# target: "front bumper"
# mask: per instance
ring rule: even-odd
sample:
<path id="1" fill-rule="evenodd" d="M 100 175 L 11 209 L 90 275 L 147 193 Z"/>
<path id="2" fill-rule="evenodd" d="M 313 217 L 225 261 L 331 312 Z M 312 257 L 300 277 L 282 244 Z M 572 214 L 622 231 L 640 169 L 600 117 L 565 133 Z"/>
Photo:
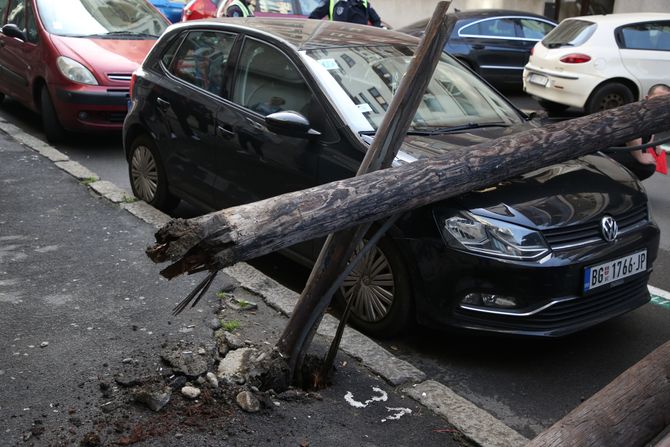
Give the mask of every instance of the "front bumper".
<path id="1" fill-rule="evenodd" d="M 128 102 L 130 97 L 128 88 L 118 87 L 92 86 L 82 86 L 75 89 L 60 86 L 56 86 L 53 99 L 55 108 L 58 112 L 61 123 L 66 129 L 77 131 L 112 131 L 121 129 L 128 110 Z"/>
<path id="2" fill-rule="evenodd" d="M 658 227 L 651 221 L 611 243 L 602 242 L 591 245 L 557 250 L 539 261 L 511 261 L 484 257 L 447 248 L 440 240 L 405 240 L 418 262 L 414 272 L 422 286 L 417 303 L 417 319 L 423 324 L 435 327 L 447 326 L 491 332 L 551 337 L 563 336 L 597 324 L 632 310 L 648 302 L 647 281 L 657 255 L 660 235 Z M 636 252 L 643 248 L 647 248 L 647 270 L 586 293 L 583 289 L 584 268 Z M 524 303 L 523 307 L 512 311 L 492 308 L 474 310 L 460 306 L 461 299 L 469 293 L 484 293 L 516 298 Z"/>

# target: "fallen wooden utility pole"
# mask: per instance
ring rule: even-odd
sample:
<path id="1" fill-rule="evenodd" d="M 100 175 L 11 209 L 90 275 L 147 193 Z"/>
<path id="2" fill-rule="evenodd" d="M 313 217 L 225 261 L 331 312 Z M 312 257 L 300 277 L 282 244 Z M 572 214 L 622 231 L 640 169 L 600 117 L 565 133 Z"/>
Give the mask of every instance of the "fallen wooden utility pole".
<path id="1" fill-rule="evenodd" d="M 424 36 L 411 61 L 405 75 L 401 81 L 378 129 L 374 140 L 358 169 L 357 176 L 373 171 L 390 167 L 399 149 L 423 97 L 442 52 L 448 36 L 445 19 L 450 2 L 441 1 L 437 4 Z M 315 333 L 334 293 L 333 285 L 351 258 L 357 246 L 370 228 L 369 223 L 329 235 L 324 244 L 298 302 L 277 344 L 278 351 L 288 360 L 289 376 L 299 383 L 303 381 L 301 377 L 301 365 Z M 318 383 L 314 383 L 310 386 L 318 387 Z M 316 382 L 323 378 L 316 376 Z M 339 343 L 338 337 L 334 343 Z"/>
<path id="2" fill-rule="evenodd" d="M 178 219 L 171 221 L 156 233 L 157 244 L 147 250 L 148 256 L 155 262 L 172 262 L 161 274 L 169 279 L 183 273 L 216 270 L 340 230 L 380 219 L 498 183 L 503 180 L 543 167 L 621 144 L 638 136 L 662 132 L 670 128 L 670 95 L 664 95 L 595 114 L 518 133 L 489 142 L 449 152 L 434 158 L 420 160 L 413 163 L 338 181 L 248 204 L 226 209 L 189 220 Z"/>
<path id="3" fill-rule="evenodd" d="M 670 342 L 666 342 L 575 409 L 562 419 L 530 442 L 526 447 L 543 447 L 566 446 L 596 447 L 624 446 L 629 447 L 644 446 L 670 425 Z"/>

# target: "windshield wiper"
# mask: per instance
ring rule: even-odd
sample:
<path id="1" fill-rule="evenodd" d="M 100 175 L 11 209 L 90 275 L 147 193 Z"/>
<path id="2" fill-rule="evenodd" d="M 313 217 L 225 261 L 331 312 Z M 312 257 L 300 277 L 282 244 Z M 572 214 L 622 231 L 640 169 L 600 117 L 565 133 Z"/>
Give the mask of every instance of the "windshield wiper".
<path id="1" fill-rule="evenodd" d="M 412 127 L 407 133 L 411 135 L 431 135 L 449 133 L 473 129 L 495 127 L 509 127 L 509 124 L 498 122 L 491 122 L 489 123 L 468 123 L 463 125 L 447 127 L 433 127 L 429 126 L 423 127 Z"/>
<path id="2" fill-rule="evenodd" d="M 553 43 L 549 43 L 545 45 L 547 48 L 552 49 L 558 48 L 566 46 L 574 46 L 574 44 L 567 42 L 557 42 Z"/>
<path id="3" fill-rule="evenodd" d="M 85 37 L 98 37 L 103 38 L 124 36 L 129 37 L 159 38 L 159 36 L 153 34 L 147 33 L 143 33 L 128 31 L 113 31 L 111 32 L 89 35 Z"/>

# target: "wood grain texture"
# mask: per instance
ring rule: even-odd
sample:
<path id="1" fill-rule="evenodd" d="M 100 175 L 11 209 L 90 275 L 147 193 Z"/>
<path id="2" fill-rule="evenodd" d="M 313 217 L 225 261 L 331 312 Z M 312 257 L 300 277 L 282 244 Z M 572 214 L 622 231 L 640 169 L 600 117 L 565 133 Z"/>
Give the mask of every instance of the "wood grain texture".
<path id="1" fill-rule="evenodd" d="M 670 342 L 667 342 L 622 374 L 551 427 L 532 440 L 526 447 L 556 447 L 563 446 L 602 447 L 623 446 L 630 447 L 643 446 L 664 430 L 670 423 Z"/>
<path id="2" fill-rule="evenodd" d="M 670 94 L 626 105 L 621 107 L 500 138 L 494 141 L 456 150 L 434 158 L 420 160 L 407 165 L 381 170 L 248 204 L 227 209 L 189 220 L 168 224 L 156 234 L 157 243 L 146 252 L 156 262 L 170 261 L 174 264 L 162 272 L 167 277 L 203 269 L 214 270 L 275 251 L 340 230 L 403 212 L 491 185 L 533 170 L 621 144 L 640 135 L 662 132 L 670 127 Z"/>

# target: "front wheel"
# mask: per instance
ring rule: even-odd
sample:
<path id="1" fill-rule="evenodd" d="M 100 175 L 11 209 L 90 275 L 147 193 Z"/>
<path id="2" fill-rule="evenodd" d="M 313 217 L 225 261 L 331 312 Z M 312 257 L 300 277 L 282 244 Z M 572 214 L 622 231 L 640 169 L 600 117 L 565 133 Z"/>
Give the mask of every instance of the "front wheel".
<path id="1" fill-rule="evenodd" d="M 160 161 L 157 148 L 153 140 L 148 135 L 140 135 L 131 142 L 129 162 L 129 174 L 131 186 L 134 195 L 138 198 L 163 211 L 169 211 L 178 205 L 179 200 L 168 191 L 168 182 L 164 167 Z"/>
<path id="2" fill-rule="evenodd" d="M 40 92 L 40 106 L 42 118 L 43 129 L 46 135 L 47 140 L 51 143 L 57 143 L 62 141 L 65 137 L 65 131 L 59 120 L 48 90 L 46 86 L 43 86 Z"/>
<path id="3" fill-rule="evenodd" d="M 372 248 L 351 273 L 344 281 L 340 289 L 340 304 L 343 305 L 346 301 L 353 300 L 350 317 L 352 325 L 371 335 L 379 337 L 387 337 L 399 334 L 410 325 L 413 320 L 411 289 L 407 270 L 397 249 L 388 238 L 382 238 L 376 247 Z M 363 248 L 361 243 L 355 253 Z"/>
<path id="4" fill-rule="evenodd" d="M 633 94 L 629 88 L 622 84 L 614 82 L 599 86 L 593 93 L 586 106 L 586 112 L 590 114 L 605 110 L 614 108 L 633 102 L 634 99 Z"/>

